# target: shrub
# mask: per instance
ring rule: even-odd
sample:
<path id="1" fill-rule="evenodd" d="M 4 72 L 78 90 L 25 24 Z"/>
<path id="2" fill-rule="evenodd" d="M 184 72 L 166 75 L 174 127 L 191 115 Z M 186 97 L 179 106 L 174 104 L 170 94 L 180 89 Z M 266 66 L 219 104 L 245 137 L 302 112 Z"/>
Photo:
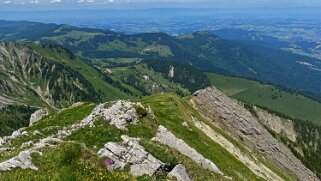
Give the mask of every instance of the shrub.
<path id="1" fill-rule="evenodd" d="M 141 118 L 146 116 L 147 114 L 147 113 L 146 109 L 140 106 L 136 106 L 135 109 L 139 117 L 141 117 Z"/>
<path id="2" fill-rule="evenodd" d="M 81 145 L 76 143 L 63 143 L 61 147 L 62 151 L 61 162 L 62 165 L 65 165 L 74 163 L 81 158 L 82 154 L 82 150 L 83 150 Z"/>

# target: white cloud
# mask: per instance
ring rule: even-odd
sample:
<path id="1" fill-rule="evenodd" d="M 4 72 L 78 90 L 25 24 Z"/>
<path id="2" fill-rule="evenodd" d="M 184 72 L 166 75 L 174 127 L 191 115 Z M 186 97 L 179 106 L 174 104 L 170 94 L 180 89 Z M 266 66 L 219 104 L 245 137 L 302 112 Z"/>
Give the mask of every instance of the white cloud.
<path id="1" fill-rule="evenodd" d="M 109 3 L 114 3 L 116 1 L 112 0 L 108 0 Z"/>
<path id="2" fill-rule="evenodd" d="M 2 3 L 7 4 L 11 4 L 13 2 L 11 1 L 7 0 L 9 1 L 5 1 Z"/>
<path id="3" fill-rule="evenodd" d="M 54 3 L 59 3 L 63 1 L 61 0 L 52 0 L 49 2 Z"/>
<path id="4" fill-rule="evenodd" d="M 81 3 L 94 3 L 96 1 L 94 0 L 79 0 L 76 2 Z"/>
<path id="5" fill-rule="evenodd" d="M 30 3 L 33 4 L 39 4 L 39 1 L 37 0 L 31 0 Z"/>

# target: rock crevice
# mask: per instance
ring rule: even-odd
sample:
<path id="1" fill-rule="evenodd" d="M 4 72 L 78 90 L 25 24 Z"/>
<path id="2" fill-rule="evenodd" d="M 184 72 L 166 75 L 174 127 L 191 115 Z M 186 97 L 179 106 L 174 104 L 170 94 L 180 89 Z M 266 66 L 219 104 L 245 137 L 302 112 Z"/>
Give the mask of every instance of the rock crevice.
<path id="1" fill-rule="evenodd" d="M 105 144 L 104 148 L 100 149 L 97 154 L 101 157 L 107 157 L 113 160 L 115 162 L 108 168 L 113 169 L 119 169 L 117 168 L 123 169 L 128 163 L 130 166 L 130 171 L 132 175 L 137 176 L 147 175 L 151 176 L 164 164 L 160 161 L 147 152 L 139 143 L 139 139 L 135 138 L 131 138 L 125 135 L 121 136 L 123 140 L 121 145 L 113 142 L 109 142 Z"/>
<path id="2" fill-rule="evenodd" d="M 192 148 L 182 140 L 177 138 L 176 136 L 169 131 L 163 126 L 160 125 L 157 132 L 156 137 L 153 138 L 154 141 L 157 141 L 174 149 L 175 149 L 184 155 L 188 157 L 204 168 L 208 169 L 216 173 L 223 175 L 223 174 L 215 164 L 211 161 L 207 159 L 193 148 Z"/>
<path id="3" fill-rule="evenodd" d="M 193 106 L 217 125 L 250 148 L 254 150 L 258 150 L 265 156 L 284 169 L 288 170 L 300 180 L 318 180 L 315 174 L 305 167 L 292 153 L 287 147 L 277 141 L 259 122 L 249 111 L 244 108 L 242 104 L 228 97 L 215 88 L 208 88 L 196 92 L 190 102 Z"/>

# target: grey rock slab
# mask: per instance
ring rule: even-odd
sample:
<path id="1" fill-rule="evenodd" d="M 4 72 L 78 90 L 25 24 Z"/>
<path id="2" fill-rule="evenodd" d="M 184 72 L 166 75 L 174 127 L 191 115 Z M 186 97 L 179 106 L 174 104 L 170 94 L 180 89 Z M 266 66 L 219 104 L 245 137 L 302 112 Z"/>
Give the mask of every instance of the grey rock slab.
<path id="1" fill-rule="evenodd" d="M 284 169 L 289 171 L 296 176 L 300 180 L 306 181 L 315 180 L 319 180 L 314 173 L 305 167 L 300 160 L 296 158 L 290 150 L 271 135 L 248 110 L 244 108 L 244 105 L 230 98 L 214 87 L 210 87 L 196 92 L 190 102 L 192 106 L 209 119 L 216 125 L 217 125 L 237 139 L 248 147 L 253 150 L 258 150 L 266 157 Z"/>
<path id="2" fill-rule="evenodd" d="M 169 172 L 167 176 L 170 177 L 174 177 L 179 181 L 189 181 L 191 180 L 189 176 L 186 171 L 185 166 L 181 164 L 177 164 L 179 165 L 176 165 L 170 173 Z"/>
<path id="3" fill-rule="evenodd" d="M 31 148 L 27 150 L 20 152 L 17 156 L 13 157 L 10 159 L 1 163 L 0 164 L 0 171 L 5 171 L 10 170 L 14 168 L 29 169 L 38 170 L 38 168 L 32 164 L 32 160 L 31 155 L 33 153 L 37 153 L 41 155 L 42 155 L 42 153 L 38 151 L 36 151 L 40 149 L 50 145 L 51 142 L 62 142 L 61 140 L 53 138 L 46 138 L 41 140 L 37 143 Z"/>
<path id="4" fill-rule="evenodd" d="M 44 116 L 48 114 L 48 111 L 45 109 L 40 109 L 36 111 L 31 115 L 29 122 L 29 126 L 31 126 L 43 118 Z"/>
<path id="5" fill-rule="evenodd" d="M 139 143 L 139 139 L 135 138 L 131 138 L 125 135 L 121 136 L 123 140 L 121 145 L 113 142 L 109 142 L 103 146 L 105 148 L 100 149 L 97 154 L 101 157 L 107 157 L 113 160 L 115 166 L 112 166 L 112 168 L 123 168 L 127 165 L 130 165 L 130 171 L 132 175 L 137 176 L 147 175 L 152 176 L 158 169 L 163 163 L 154 157 L 145 150 Z"/>
<path id="6" fill-rule="evenodd" d="M 191 147 L 182 140 L 177 138 L 177 137 L 165 128 L 164 126 L 160 125 L 158 128 L 158 133 L 157 131 L 156 137 L 153 138 L 154 141 L 157 141 L 174 149 L 175 149 L 184 155 L 190 158 L 194 161 L 201 166 L 214 172 L 223 175 L 223 174 L 215 164 L 211 161 L 207 159 L 193 148 Z"/>

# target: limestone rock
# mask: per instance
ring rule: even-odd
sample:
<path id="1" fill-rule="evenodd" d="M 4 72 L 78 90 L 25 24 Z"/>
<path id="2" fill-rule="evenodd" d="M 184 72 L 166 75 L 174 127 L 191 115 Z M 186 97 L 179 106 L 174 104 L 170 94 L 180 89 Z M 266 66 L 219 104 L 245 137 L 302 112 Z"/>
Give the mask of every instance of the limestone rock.
<path id="1" fill-rule="evenodd" d="M 21 133 L 18 129 L 17 131 L 14 131 L 11 136 L 12 139 L 17 138 L 21 135 Z"/>
<path id="2" fill-rule="evenodd" d="M 191 118 L 195 126 L 203 132 L 210 138 L 215 142 L 217 143 L 236 158 L 246 166 L 255 174 L 260 177 L 261 177 L 265 180 L 272 181 L 282 181 L 284 180 L 280 177 L 270 169 L 260 162 L 258 161 L 256 156 L 255 155 L 251 155 L 244 152 L 237 146 L 236 146 L 231 142 L 219 133 L 215 131 L 207 124 L 191 116 Z M 232 178 L 228 179 L 232 181 Z"/>
<path id="3" fill-rule="evenodd" d="M 157 141 L 174 149 L 175 149 L 184 155 L 190 158 L 195 161 L 199 165 L 216 173 L 223 175 L 223 174 L 213 162 L 207 159 L 202 155 L 185 143 L 183 140 L 176 138 L 176 136 L 166 129 L 164 126 L 160 125 L 158 128 L 158 131 L 155 138 L 152 139 L 156 141 Z"/>
<path id="4" fill-rule="evenodd" d="M 147 75 L 143 75 L 143 79 L 145 80 L 149 80 L 151 78 Z"/>
<path id="5" fill-rule="evenodd" d="M 44 147 L 50 145 L 51 142 L 62 142 L 61 140 L 52 138 L 46 138 L 41 140 L 31 148 L 27 150 L 21 152 L 16 156 L 8 160 L 1 163 L 0 164 L 0 171 L 4 171 L 13 169 L 14 168 L 29 169 L 38 170 L 38 168 L 32 164 L 31 154 L 33 153 L 37 153 L 41 155 L 43 153 L 36 151 Z"/>
<path id="6" fill-rule="evenodd" d="M 173 78 L 175 73 L 174 71 L 174 67 L 172 66 L 170 66 L 169 70 L 168 77 Z"/>
<path id="7" fill-rule="evenodd" d="M 255 110 L 260 120 L 260 122 L 266 126 L 273 131 L 284 136 L 293 142 L 296 142 L 297 136 L 297 134 L 295 130 L 293 121 L 288 119 L 284 119 L 270 113 L 257 107 L 254 107 Z"/>
<path id="8" fill-rule="evenodd" d="M 231 99 L 215 88 L 209 88 L 195 92 L 193 97 L 190 101 L 190 103 L 205 116 L 212 120 L 215 125 L 217 125 L 253 150 L 258 150 L 266 157 L 285 169 L 291 171 L 300 180 L 318 180 L 315 174 L 305 167 L 292 153 L 286 146 L 276 140 L 259 122 L 254 116 L 239 103 L 235 100 Z"/>
<path id="9" fill-rule="evenodd" d="M 80 106 L 84 104 L 84 102 L 77 102 L 73 104 L 67 109 L 69 109 L 74 108 Z"/>
<path id="10" fill-rule="evenodd" d="M 151 107 L 149 105 L 147 109 L 146 108 L 147 114 L 149 114 L 153 120 L 156 120 L 156 117 Z"/>
<path id="11" fill-rule="evenodd" d="M 20 148 L 22 149 L 28 147 L 32 146 L 34 144 L 33 141 L 30 141 L 23 143 Z"/>
<path id="12" fill-rule="evenodd" d="M 20 129 L 15 131 L 9 136 L 5 136 L 1 138 L 0 136 L 0 146 L 8 142 L 12 139 L 14 139 L 28 134 L 28 132 L 24 131 L 23 132 L 24 128 L 22 128 Z"/>
<path id="13" fill-rule="evenodd" d="M 126 126 L 128 122 L 134 124 L 138 123 L 138 116 L 135 108 L 136 106 L 144 108 L 140 103 L 131 103 L 133 102 L 119 100 L 109 107 L 106 108 L 106 105 L 100 106 L 93 115 L 96 117 L 101 117 L 107 121 L 110 125 L 114 125 L 119 129 L 123 130 L 127 130 Z"/>
<path id="14" fill-rule="evenodd" d="M 31 126 L 40 120 L 49 113 L 48 112 L 46 109 L 40 109 L 36 111 L 31 115 L 29 123 L 29 126 Z"/>
<path id="15" fill-rule="evenodd" d="M 35 130 L 33 133 L 34 136 L 39 135 L 44 135 L 40 132 L 41 131 Z"/>
<path id="16" fill-rule="evenodd" d="M 112 168 L 115 169 L 120 168 L 124 168 L 128 163 L 130 166 L 130 171 L 132 175 L 137 176 L 147 175 L 152 176 L 158 169 L 163 163 L 154 157 L 145 150 L 139 143 L 139 139 L 133 138 L 124 135 L 120 137 L 123 139 L 122 146 L 116 143 L 110 142 L 105 144 L 104 148 L 100 149 L 97 154 L 101 157 L 108 157 L 114 161 Z"/>
<path id="17" fill-rule="evenodd" d="M 185 165 L 179 164 L 175 166 L 173 170 L 169 173 L 168 174 L 167 176 L 170 177 L 174 177 L 179 181 L 189 181 L 191 180 L 188 174 L 187 173 L 185 167 L 183 166 Z"/>
<path id="18" fill-rule="evenodd" d="M 57 134 L 53 136 L 57 138 L 62 139 L 70 135 L 74 132 L 86 126 L 92 127 L 94 126 L 95 118 L 99 118 L 98 117 L 102 118 L 106 121 L 111 125 L 115 125 L 118 129 L 124 130 L 128 130 L 127 129 L 126 127 L 128 123 L 135 124 L 137 124 L 139 120 L 138 121 L 138 116 L 135 107 L 141 107 L 145 109 L 142 105 L 141 103 L 135 103 L 128 101 L 127 101 L 120 100 L 115 102 L 111 105 L 108 104 L 110 103 L 101 104 L 95 107 L 91 114 L 89 115 L 78 123 L 64 128 L 61 130 L 59 130 Z"/>
<path id="19" fill-rule="evenodd" d="M 182 124 L 182 126 L 189 128 L 189 126 L 187 122 L 185 120 Z"/>

